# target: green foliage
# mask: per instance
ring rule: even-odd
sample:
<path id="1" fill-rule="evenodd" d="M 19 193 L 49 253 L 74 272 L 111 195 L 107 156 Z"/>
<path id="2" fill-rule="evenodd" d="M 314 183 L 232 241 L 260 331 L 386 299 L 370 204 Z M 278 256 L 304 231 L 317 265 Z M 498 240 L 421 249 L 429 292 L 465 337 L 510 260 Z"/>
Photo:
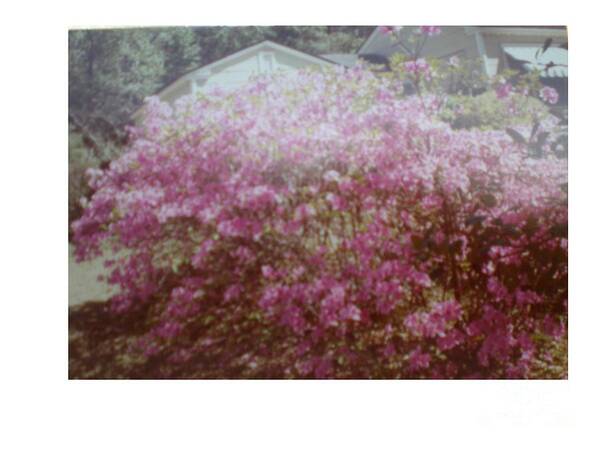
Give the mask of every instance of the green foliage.
<path id="1" fill-rule="evenodd" d="M 195 29 L 196 37 L 203 43 L 202 58 L 202 65 L 264 40 L 270 40 L 303 51 L 314 54 L 341 52 L 355 52 L 372 30 L 372 27 L 362 27 L 340 26 L 335 27 L 319 26 L 284 26 L 258 27 L 203 27 Z"/>
<path id="2" fill-rule="evenodd" d="M 441 60 L 430 63 L 437 74 L 440 85 L 446 93 L 453 95 L 473 95 L 485 91 L 489 86 L 489 81 L 483 70 L 482 61 L 478 58 L 461 58 L 457 56 L 445 61 Z"/>
<path id="3" fill-rule="evenodd" d="M 157 31 L 156 39 L 157 51 L 162 52 L 164 56 L 165 74 L 162 80 L 164 84 L 170 83 L 184 73 L 198 66 L 202 60 L 202 50 L 197 36 L 193 28 L 185 28 L 177 27 L 164 29 Z"/>
<path id="4" fill-rule="evenodd" d="M 390 72 L 386 75 L 396 80 L 411 85 L 408 91 L 409 93 L 415 90 L 418 82 L 420 91 L 438 94 L 465 95 L 475 95 L 483 92 L 489 88 L 489 81 L 482 69 L 481 59 L 455 56 L 446 59 L 432 58 L 421 59 L 427 64 L 431 76 L 415 78 L 407 69 L 407 62 L 414 60 L 405 54 L 397 53 L 390 57 Z"/>
<path id="5" fill-rule="evenodd" d="M 85 170 L 90 167 L 99 167 L 99 162 L 84 144 L 83 135 L 70 128 L 69 135 L 69 197 L 68 201 L 69 223 L 76 219 L 82 214 L 83 210 L 80 200 L 83 197 L 89 197 L 91 191 L 85 179 Z"/>
<path id="6" fill-rule="evenodd" d="M 155 34 L 145 30 L 130 29 L 120 30 L 71 31 L 69 35 L 69 106 L 70 114 L 80 117 L 85 123 L 88 117 L 99 116 L 115 124 L 125 122 L 131 113 L 140 103 L 144 97 L 151 94 L 161 85 L 166 73 L 166 58 L 162 52 L 157 52 Z"/>
<path id="7" fill-rule="evenodd" d="M 68 154 L 69 174 L 69 186 L 68 205 L 69 223 L 80 217 L 83 212 L 82 200 L 90 197 L 92 193 L 87 181 L 86 170 L 103 167 L 112 159 L 121 152 L 119 143 L 102 137 L 98 134 L 93 135 L 88 131 L 83 129 L 72 123 L 69 126 L 69 150 Z"/>
<path id="8" fill-rule="evenodd" d="M 514 97 L 515 104 L 513 110 L 506 108 L 506 101 L 499 99 L 493 91 L 489 91 L 477 96 L 450 95 L 441 115 L 441 119 L 449 123 L 456 129 L 466 129 L 477 128 L 485 130 L 510 128 L 514 126 L 531 124 L 536 118 L 540 120 L 548 116 L 548 108 L 540 101 L 532 97 L 518 96 Z"/>

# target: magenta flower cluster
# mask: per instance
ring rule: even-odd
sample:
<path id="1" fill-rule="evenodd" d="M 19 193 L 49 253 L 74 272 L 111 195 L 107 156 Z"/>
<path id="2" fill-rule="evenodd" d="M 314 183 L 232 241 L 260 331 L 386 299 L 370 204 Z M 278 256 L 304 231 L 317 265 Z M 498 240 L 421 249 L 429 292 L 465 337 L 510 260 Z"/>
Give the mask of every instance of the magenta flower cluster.
<path id="1" fill-rule="evenodd" d="M 513 87 L 510 83 L 506 82 L 502 82 L 496 86 L 495 90 L 497 98 L 501 99 L 509 97 L 510 95 L 513 91 Z"/>
<path id="2" fill-rule="evenodd" d="M 420 30 L 421 34 L 425 35 L 426 36 L 436 36 L 440 34 L 441 34 L 441 27 L 439 26 L 420 26 L 419 30 Z"/>
<path id="3" fill-rule="evenodd" d="M 553 88 L 548 86 L 544 86 L 540 91 L 540 96 L 542 100 L 552 105 L 557 103 L 559 99 L 559 95 L 557 91 Z"/>
<path id="4" fill-rule="evenodd" d="M 389 81 L 361 68 L 346 71 L 300 72 L 291 77 L 261 78 L 233 92 L 215 92 L 181 100 L 172 108 L 154 98 L 147 100 L 144 123 L 134 130 L 132 147 L 106 171 L 89 174 L 95 192 L 82 218 L 73 225 L 79 259 L 91 258 L 110 248 L 117 255 L 109 281 L 121 288 L 113 302 L 116 312 L 151 304 L 148 332 L 139 341 L 148 358 L 164 355 L 175 365 L 216 350 L 253 323 L 261 339 L 241 360 L 253 367 L 278 345 L 277 364 L 271 363 L 262 376 L 333 377 L 526 377 L 541 339 L 559 339 L 565 327 L 567 265 L 557 263 L 567 252 L 560 226 L 567 219 L 566 196 L 561 187 L 568 175 L 565 160 L 529 158 L 525 147 L 514 143 L 504 131 L 454 130 L 428 113 L 418 97 L 398 98 Z M 416 60 L 410 70 L 425 73 L 429 66 Z M 435 34 L 438 27 L 425 27 L 424 33 Z"/>
<path id="5" fill-rule="evenodd" d="M 431 70 L 430 66 L 426 60 L 422 58 L 420 58 L 414 61 L 406 61 L 404 64 L 404 68 L 406 72 L 414 76 L 418 77 L 422 77 L 428 81 L 431 77 Z"/>
<path id="6" fill-rule="evenodd" d="M 382 26 L 378 28 L 382 33 L 388 35 L 392 35 L 399 32 L 403 29 L 403 26 Z"/>

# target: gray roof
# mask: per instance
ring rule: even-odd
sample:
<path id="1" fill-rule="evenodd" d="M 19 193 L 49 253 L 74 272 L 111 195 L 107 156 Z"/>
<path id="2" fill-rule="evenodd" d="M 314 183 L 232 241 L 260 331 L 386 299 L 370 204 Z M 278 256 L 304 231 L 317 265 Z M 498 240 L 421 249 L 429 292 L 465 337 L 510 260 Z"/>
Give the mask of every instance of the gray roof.
<path id="1" fill-rule="evenodd" d="M 358 59 L 358 54 L 349 54 L 335 53 L 333 54 L 325 54 L 319 55 L 323 58 L 338 64 L 348 67 L 353 67 L 357 63 Z"/>

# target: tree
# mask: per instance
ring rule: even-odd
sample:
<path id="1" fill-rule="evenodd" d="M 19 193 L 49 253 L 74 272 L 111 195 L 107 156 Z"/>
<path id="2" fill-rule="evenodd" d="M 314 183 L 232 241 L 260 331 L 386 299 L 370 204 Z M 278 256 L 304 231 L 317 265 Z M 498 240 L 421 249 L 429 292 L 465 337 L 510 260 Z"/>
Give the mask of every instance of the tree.
<path id="1" fill-rule="evenodd" d="M 120 30 L 71 31 L 69 35 L 69 108 L 71 115 L 79 117 L 82 122 L 87 122 L 91 117 L 99 116 L 118 126 L 128 120 L 130 114 L 143 98 L 153 93 L 160 85 L 166 74 L 166 58 L 163 51 L 158 51 L 160 42 L 156 42 L 156 33 L 145 30 L 129 29 Z"/>

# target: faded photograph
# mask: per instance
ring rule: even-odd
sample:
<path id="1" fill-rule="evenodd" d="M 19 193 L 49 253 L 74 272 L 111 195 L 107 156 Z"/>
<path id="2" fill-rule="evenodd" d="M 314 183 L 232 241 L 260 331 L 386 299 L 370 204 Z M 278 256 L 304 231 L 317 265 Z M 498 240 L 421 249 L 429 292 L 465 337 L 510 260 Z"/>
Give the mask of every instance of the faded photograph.
<path id="1" fill-rule="evenodd" d="M 69 379 L 567 379 L 568 277 L 568 38 L 564 26 L 270 26 L 266 27 L 191 27 L 69 30 Z"/>

